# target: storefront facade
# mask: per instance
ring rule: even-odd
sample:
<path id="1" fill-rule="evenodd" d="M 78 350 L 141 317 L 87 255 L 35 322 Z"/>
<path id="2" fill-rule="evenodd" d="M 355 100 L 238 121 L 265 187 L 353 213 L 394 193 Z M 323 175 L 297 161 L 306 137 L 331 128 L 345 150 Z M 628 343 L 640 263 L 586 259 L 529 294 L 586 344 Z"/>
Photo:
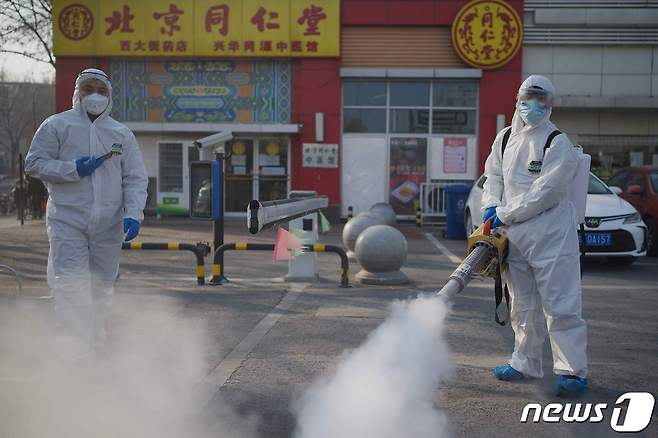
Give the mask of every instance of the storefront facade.
<path id="1" fill-rule="evenodd" d="M 188 214 L 188 163 L 211 158 L 211 151 L 194 149 L 193 140 L 223 130 L 231 130 L 236 138 L 228 146 L 231 156 L 227 163 L 226 211 L 241 215 L 248 200 L 284 198 L 290 189 L 314 190 L 329 196 L 332 216 L 346 216 L 350 205 L 357 214 L 376 202 L 391 202 L 400 216 L 411 216 L 422 186 L 457 181 L 471 182 L 479 176 L 496 132 L 509 121 L 513 111 L 515 91 L 521 79 L 522 1 L 381 0 L 263 1 L 249 0 L 172 2 L 168 1 L 55 1 L 54 25 L 57 60 L 57 111 L 69 109 L 74 80 L 81 69 L 94 65 L 110 73 L 114 85 L 113 116 L 136 132 L 149 173 L 149 207 L 165 214 Z M 96 44 L 79 37 L 86 32 Z M 84 6 L 88 11 L 71 9 L 72 5 Z"/>
<path id="2" fill-rule="evenodd" d="M 557 88 L 557 99 L 552 120 L 592 157 L 592 171 L 606 180 L 619 168 L 631 165 L 658 165 L 658 3 L 632 0 L 621 2 L 603 0 L 587 2 L 585 6 L 572 2 L 557 2 L 546 0 L 525 0 L 525 38 L 523 50 L 523 74 L 541 74 L 550 78 Z"/>

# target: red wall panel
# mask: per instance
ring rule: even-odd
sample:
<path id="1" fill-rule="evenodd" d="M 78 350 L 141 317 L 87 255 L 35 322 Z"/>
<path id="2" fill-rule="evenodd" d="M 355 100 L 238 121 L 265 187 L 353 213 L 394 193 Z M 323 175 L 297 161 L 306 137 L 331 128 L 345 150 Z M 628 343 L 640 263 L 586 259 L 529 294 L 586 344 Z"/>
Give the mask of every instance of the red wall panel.
<path id="1" fill-rule="evenodd" d="M 331 205 L 340 204 L 340 168 L 308 168 L 302 167 L 302 143 L 315 143 L 315 114 L 321 111 L 324 115 L 324 143 L 335 144 L 340 144 L 341 85 L 339 73 L 340 59 L 302 59 L 293 61 L 292 68 L 292 121 L 303 125 L 299 135 L 293 136 L 291 150 L 292 157 L 291 182 L 292 188 L 296 190 L 315 190 L 320 194 L 329 196 L 329 201 Z M 339 161 L 341 151 L 339 146 Z"/>
<path id="2" fill-rule="evenodd" d="M 491 150 L 491 145 L 496 135 L 496 116 L 504 113 L 506 126 L 510 124 L 515 108 L 517 91 L 522 79 L 522 47 L 512 60 L 499 69 L 484 71 L 480 82 L 479 129 L 479 173 L 483 173 L 485 161 Z M 523 19 L 523 1 L 506 0 L 514 8 L 521 19 Z"/>
<path id="3" fill-rule="evenodd" d="M 74 88 L 76 78 L 81 71 L 87 68 L 100 68 L 109 74 L 109 61 L 107 58 L 85 57 L 58 57 L 56 61 L 56 111 L 59 112 L 65 111 L 71 108 L 71 100 Z"/>

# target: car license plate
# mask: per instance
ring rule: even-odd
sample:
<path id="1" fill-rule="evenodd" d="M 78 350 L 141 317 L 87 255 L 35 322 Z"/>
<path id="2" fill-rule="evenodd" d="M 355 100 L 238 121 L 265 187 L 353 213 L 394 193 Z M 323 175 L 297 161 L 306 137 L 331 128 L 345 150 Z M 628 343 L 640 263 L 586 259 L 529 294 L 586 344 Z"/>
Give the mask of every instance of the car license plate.
<path id="1" fill-rule="evenodd" d="M 612 242 L 611 233 L 586 233 L 585 238 L 586 246 L 610 246 Z M 582 245 L 582 236 L 583 235 L 579 234 L 579 240 Z"/>

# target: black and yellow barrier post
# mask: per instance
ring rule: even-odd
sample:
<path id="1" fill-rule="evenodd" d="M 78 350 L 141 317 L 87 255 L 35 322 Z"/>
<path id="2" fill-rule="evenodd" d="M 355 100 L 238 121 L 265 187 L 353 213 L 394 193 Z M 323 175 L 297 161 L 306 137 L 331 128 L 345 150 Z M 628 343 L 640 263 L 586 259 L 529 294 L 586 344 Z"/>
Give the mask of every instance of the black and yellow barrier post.
<path id="1" fill-rule="evenodd" d="M 174 242 L 160 243 L 147 243 L 136 241 L 131 242 L 125 242 L 121 245 L 123 250 L 162 250 L 185 251 L 190 251 L 194 253 L 196 258 L 196 272 L 197 282 L 200 286 L 205 284 L 205 266 L 204 257 L 210 253 L 210 246 L 204 243 L 197 243 L 196 245 L 185 243 Z"/>
<path id="2" fill-rule="evenodd" d="M 421 227 L 422 223 L 421 207 L 420 203 L 421 202 L 417 200 L 415 201 L 414 202 L 415 214 L 416 214 L 415 218 L 416 224 L 417 227 Z"/>
<path id="3" fill-rule="evenodd" d="M 212 268 L 213 279 L 211 280 L 211 284 L 219 285 L 223 282 L 219 280 L 224 277 L 224 267 L 220 262 L 223 258 L 224 253 L 229 250 L 264 251 L 273 251 L 275 244 L 269 244 L 238 242 L 239 243 L 227 243 L 220 246 L 215 253 Z M 303 250 L 309 252 L 331 252 L 335 253 L 340 257 L 341 263 L 341 287 L 345 288 L 349 287 L 349 281 L 348 277 L 349 269 L 349 260 L 344 250 L 340 247 L 333 245 L 317 244 L 303 245 Z"/>

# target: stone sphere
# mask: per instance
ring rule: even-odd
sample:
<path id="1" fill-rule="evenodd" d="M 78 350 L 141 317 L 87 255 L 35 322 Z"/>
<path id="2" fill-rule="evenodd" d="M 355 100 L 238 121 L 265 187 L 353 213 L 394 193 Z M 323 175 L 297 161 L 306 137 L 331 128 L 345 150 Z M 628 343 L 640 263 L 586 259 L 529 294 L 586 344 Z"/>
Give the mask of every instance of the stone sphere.
<path id="1" fill-rule="evenodd" d="M 354 251 L 356 242 L 357 239 L 362 232 L 369 227 L 382 223 L 380 217 L 367 212 L 362 212 L 344 225 L 342 235 L 343 244 L 350 252 Z"/>
<path id="2" fill-rule="evenodd" d="M 361 233 L 356 240 L 355 249 L 356 258 L 364 270 L 373 273 L 399 271 L 406 260 L 407 254 L 407 241 L 403 234 L 396 228 L 386 225 L 375 225 L 368 228 Z"/>
<path id="3" fill-rule="evenodd" d="M 393 226 L 397 223 L 395 211 L 390 204 L 383 202 L 378 203 L 370 207 L 369 211 L 374 214 L 379 216 L 382 218 L 383 224 Z"/>

